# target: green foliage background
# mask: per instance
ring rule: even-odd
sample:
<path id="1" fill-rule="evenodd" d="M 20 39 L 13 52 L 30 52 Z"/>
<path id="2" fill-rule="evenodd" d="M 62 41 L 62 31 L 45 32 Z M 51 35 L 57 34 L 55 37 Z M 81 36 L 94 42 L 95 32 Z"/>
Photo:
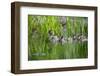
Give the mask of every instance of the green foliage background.
<path id="1" fill-rule="evenodd" d="M 81 42 L 73 43 L 66 43 L 63 45 L 59 44 L 59 43 L 55 45 L 55 44 L 50 43 L 50 41 L 48 39 L 48 31 L 51 30 L 55 33 L 55 35 L 59 36 L 63 35 L 61 23 L 60 24 L 59 17 L 61 16 L 40 16 L 32 15 L 28 15 L 28 60 L 47 60 L 64 59 L 71 59 L 82 58 L 86 58 L 88 57 L 88 53 L 87 42 L 79 43 Z M 86 36 L 88 36 L 88 26 L 87 21 L 89 20 L 85 17 L 73 17 L 67 16 L 66 19 L 66 27 L 67 31 L 64 34 L 69 37 L 73 35 L 74 34 L 82 34 Z M 34 37 L 33 34 L 32 30 L 34 29 L 37 31 L 35 32 L 34 33 Z M 71 20 L 74 19 L 73 21 Z"/>

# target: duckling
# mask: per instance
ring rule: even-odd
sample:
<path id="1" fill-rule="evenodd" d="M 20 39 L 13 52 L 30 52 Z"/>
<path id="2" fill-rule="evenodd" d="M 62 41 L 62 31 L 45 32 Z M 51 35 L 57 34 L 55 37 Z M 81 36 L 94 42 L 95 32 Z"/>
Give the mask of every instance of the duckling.
<path id="1" fill-rule="evenodd" d="M 34 38 L 37 32 L 36 28 L 33 28 L 32 31 L 32 38 Z"/>
<path id="2" fill-rule="evenodd" d="M 87 36 L 82 35 L 81 38 L 82 43 L 83 42 L 87 41 L 89 40 L 85 37 Z"/>
<path id="3" fill-rule="evenodd" d="M 58 43 L 59 39 L 57 36 L 53 36 L 51 42 L 55 44 Z"/>
<path id="4" fill-rule="evenodd" d="M 58 42 L 59 39 L 58 36 L 54 35 L 54 31 L 53 33 L 52 30 L 49 30 L 48 35 L 50 42 L 54 43 L 54 44 Z"/>
<path id="5" fill-rule="evenodd" d="M 62 25 L 63 27 L 66 23 L 66 17 L 65 16 L 61 16 L 60 18 L 60 22 Z"/>
<path id="6" fill-rule="evenodd" d="M 59 38 L 59 41 L 62 45 L 66 43 L 66 38 L 65 40 L 64 36 L 61 36 L 60 40 Z"/>
<path id="7" fill-rule="evenodd" d="M 54 35 L 55 34 L 51 31 L 53 30 L 49 30 L 48 32 L 48 36 L 49 40 L 53 40 L 52 39 Z"/>
<path id="8" fill-rule="evenodd" d="M 73 35 L 73 41 L 77 41 L 77 36 L 75 35 Z"/>
<path id="9" fill-rule="evenodd" d="M 84 42 L 89 41 L 87 40 L 89 39 L 85 38 L 81 41 Z"/>
<path id="10" fill-rule="evenodd" d="M 54 35 L 54 33 L 51 29 L 50 31 L 49 29 L 48 34 L 50 36 Z"/>
<path id="11" fill-rule="evenodd" d="M 60 22 L 62 26 L 62 31 L 65 32 L 66 32 L 66 18 L 67 17 L 63 16 L 61 17 L 60 18 Z"/>
<path id="12" fill-rule="evenodd" d="M 77 39 L 78 37 L 78 41 L 85 42 L 83 41 L 87 41 L 87 37 L 81 34 L 79 35 L 78 35 Z"/>
<path id="13" fill-rule="evenodd" d="M 68 42 L 71 43 L 73 42 L 73 37 L 68 37 Z"/>

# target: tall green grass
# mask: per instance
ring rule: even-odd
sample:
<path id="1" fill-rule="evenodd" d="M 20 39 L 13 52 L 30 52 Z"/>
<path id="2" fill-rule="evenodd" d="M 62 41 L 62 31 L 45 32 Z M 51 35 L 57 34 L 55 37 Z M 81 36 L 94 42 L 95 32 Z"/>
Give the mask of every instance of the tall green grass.
<path id="1" fill-rule="evenodd" d="M 62 26 L 59 20 L 59 17 L 61 16 L 42 16 L 28 15 L 28 60 L 47 60 L 64 59 L 72 59 L 83 58 L 87 58 L 88 56 L 88 49 L 87 45 L 88 46 L 87 42 L 82 42 L 70 43 L 66 43 L 63 45 L 59 44 L 61 43 L 55 44 L 51 43 L 48 39 L 48 31 L 51 30 L 55 33 L 56 36 L 66 35 L 68 37 L 73 36 L 75 34 L 82 34 L 86 36 L 88 36 L 88 26 L 87 21 L 89 20 L 85 17 L 75 17 L 67 16 L 66 19 L 66 29 L 67 31 L 63 33 L 62 30 Z"/>

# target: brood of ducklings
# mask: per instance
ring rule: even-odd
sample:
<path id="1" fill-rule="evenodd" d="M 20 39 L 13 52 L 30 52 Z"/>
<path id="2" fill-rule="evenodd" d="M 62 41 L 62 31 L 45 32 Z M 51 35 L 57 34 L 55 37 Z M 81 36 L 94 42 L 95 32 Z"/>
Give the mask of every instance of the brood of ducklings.
<path id="1" fill-rule="evenodd" d="M 76 34 L 78 35 L 69 36 L 71 37 L 66 38 L 63 36 L 57 37 L 59 36 L 54 35 L 54 32 L 50 30 L 48 33 L 49 34 L 48 37 L 50 41 L 51 42 L 55 44 L 57 43 L 61 43 L 62 45 L 68 42 L 69 43 L 77 42 L 81 42 L 88 41 L 87 37 L 81 34 L 82 35 Z"/>

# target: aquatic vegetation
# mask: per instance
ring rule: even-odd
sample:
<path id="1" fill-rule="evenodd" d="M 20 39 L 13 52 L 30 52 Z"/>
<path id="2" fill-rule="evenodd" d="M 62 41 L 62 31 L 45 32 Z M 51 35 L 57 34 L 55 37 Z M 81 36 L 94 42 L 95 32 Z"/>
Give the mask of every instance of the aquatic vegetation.
<path id="1" fill-rule="evenodd" d="M 86 17 L 79 17 L 63 16 L 40 16 L 32 15 L 28 15 L 28 60 L 47 60 L 64 59 L 72 59 L 83 58 L 87 58 L 88 56 L 88 47 L 87 49 L 88 45 L 88 18 Z"/>

